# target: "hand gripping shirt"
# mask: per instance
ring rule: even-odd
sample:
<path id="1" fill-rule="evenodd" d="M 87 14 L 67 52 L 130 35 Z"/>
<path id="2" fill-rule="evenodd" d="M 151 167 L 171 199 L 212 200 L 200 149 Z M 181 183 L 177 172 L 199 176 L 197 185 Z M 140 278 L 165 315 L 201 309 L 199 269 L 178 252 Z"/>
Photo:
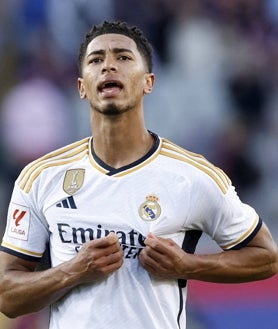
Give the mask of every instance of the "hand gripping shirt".
<path id="1" fill-rule="evenodd" d="M 40 261 L 48 242 L 50 247 L 51 266 L 56 266 L 73 258 L 85 242 L 103 237 L 113 230 L 117 234 L 124 252 L 124 262 L 121 268 L 106 278 L 95 283 L 80 285 L 74 288 L 66 295 L 51 306 L 50 329 L 59 329 L 70 328 L 74 322 L 79 329 L 96 328 L 122 329 L 124 327 L 135 329 L 180 329 L 186 327 L 186 282 L 182 280 L 163 280 L 152 277 L 139 263 L 138 256 L 144 247 L 144 240 L 149 232 L 172 239 L 186 251 L 193 253 L 201 233 L 206 232 L 224 250 L 240 248 L 249 242 L 259 229 L 261 221 L 253 208 L 240 201 L 228 177 L 218 168 L 199 155 L 188 151 L 167 140 L 153 134 L 155 141 L 153 147 L 145 156 L 130 165 L 117 169 L 109 167 L 98 158 L 92 147 L 92 136 L 50 153 L 26 166 L 17 179 L 9 207 L 6 231 L 1 246 L 1 250 L 28 260 Z"/>

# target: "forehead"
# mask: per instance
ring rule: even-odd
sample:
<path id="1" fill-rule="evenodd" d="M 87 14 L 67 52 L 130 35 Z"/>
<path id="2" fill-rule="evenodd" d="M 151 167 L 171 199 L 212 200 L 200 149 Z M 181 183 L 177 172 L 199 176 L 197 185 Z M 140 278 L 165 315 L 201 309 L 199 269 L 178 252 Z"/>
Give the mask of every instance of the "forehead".
<path id="1" fill-rule="evenodd" d="M 95 37 L 88 45 L 87 50 L 87 54 L 93 52 L 91 51 L 104 50 L 111 50 L 117 48 L 127 49 L 130 50 L 136 54 L 139 54 L 137 47 L 137 46 L 134 40 L 124 35 L 120 34 L 116 34 L 110 33 L 112 34 L 105 34 Z"/>

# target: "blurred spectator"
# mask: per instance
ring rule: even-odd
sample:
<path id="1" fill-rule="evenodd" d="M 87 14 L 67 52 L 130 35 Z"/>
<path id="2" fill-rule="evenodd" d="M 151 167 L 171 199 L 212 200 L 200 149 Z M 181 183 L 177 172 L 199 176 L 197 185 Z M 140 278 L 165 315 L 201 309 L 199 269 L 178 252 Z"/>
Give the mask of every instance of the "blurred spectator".
<path id="1" fill-rule="evenodd" d="M 135 10 L 131 10 L 130 1 L 128 0 L 118 0 L 114 2 L 114 10 L 116 18 L 128 22 L 129 24 L 138 26 L 144 31 L 148 39 L 152 43 L 158 62 L 167 63 L 168 59 L 167 52 L 167 39 L 166 37 L 168 29 L 174 19 L 176 14 L 178 11 L 183 0 L 150 0 L 146 1 L 134 0 L 132 2 L 132 8 Z"/>
<path id="2" fill-rule="evenodd" d="M 150 128 L 171 139 L 179 144 L 196 152 L 203 153 L 210 157 L 212 156 L 215 143 L 220 133 L 226 126 L 230 116 L 229 107 L 227 103 L 227 91 L 223 82 L 225 63 L 227 59 L 223 35 L 216 25 L 205 17 L 196 15 L 192 20 L 185 11 L 186 20 L 182 19 L 181 12 L 179 17 L 172 25 L 168 32 L 167 38 L 169 63 L 158 76 L 159 83 L 155 86 L 153 94 L 145 101 L 149 102 L 146 117 L 151 123 Z"/>
<path id="3" fill-rule="evenodd" d="M 48 81 L 43 79 L 33 78 L 13 87 L 3 100 L 1 114 L 1 138 L 9 166 L 13 162 L 19 170 L 25 165 L 34 159 L 56 148 L 66 144 L 69 140 L 72 122 L 67 100 L 62 92 Z"/>
<path id="4" fill-rule="evenodd" d="M 114 19 L 113 0 L 104 0 L 100 1 L 96 0 L 76 0 L 66 1 L 48 0 L 46 7 L 47 22 L 51 37 L 52 37 L 55 48 L 58 47 L 58 53 L 56 53 L 56 60 L 62 63 L 65 58 L 63 57 L 59 59 L 59 54 L 63 54 L 64 56 L 68 56 L 75 61 L 79 47 L 80 37 L 94 24 L 100 21 Z"/>
<path id="5" fill-rule="evenodd" d="M 41 156 L 48 152 L 65 145 L 71 140 L 71 134 L 73 122 L 72 117 L 72 111 L 64 94 L 51 82 L 41 78 L 32 78 L 14 86 L 7 94 L 0 105 L 0 134 L 1 138 L 0 147 L 0 166 L 1 170 L 0 181 L 0 189 L 1 201 L 0 214 L 2 218 L 6 218 L 7 206 L 13 184 L 19 173 L 25 165 L 36 158 Z M 1 221 L 0 228 L 2 237 L 5 221 Z"/>

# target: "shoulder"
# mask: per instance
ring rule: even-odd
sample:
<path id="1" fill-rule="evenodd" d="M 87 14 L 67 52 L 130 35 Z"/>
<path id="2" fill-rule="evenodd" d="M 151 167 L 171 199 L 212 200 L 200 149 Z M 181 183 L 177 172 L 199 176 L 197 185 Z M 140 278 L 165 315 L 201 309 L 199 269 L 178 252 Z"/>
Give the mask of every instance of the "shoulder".
<path id="1" fill-rule="evenodd" d="M 34 181 L 40 176 L 42 172 L 46 171 L 48 169 L 58 169 L 63 166 L 69 165 L 81 159 L 89 153 L 89 146 L 90 136 L 81 140 L 68 145 L 58 149 L 43 156 L 32 162 L 25 167 L 20 174 L 16 182 L 20 189 L 24 190 L 27 194 L 29 192 L 32 186 Z"/>
<path id="2" fill-rule="evenodd" d="M 167 139 L 161 138 L 162 142 L 160 152 L 161 155 L 166 157 L 169 161 L 174 160 L 177 164 L 177 170 L 182 169 L 190 171 L 190 175 L 194 175 L 195 178 L 204 182 L 208 180 L 216 184 L 225 195 L 232 184 L 229 178 L 222 169 L 219 168 L 206 159 L 203 155 L 192 152 L 185 149 L 181 147 Z"/>

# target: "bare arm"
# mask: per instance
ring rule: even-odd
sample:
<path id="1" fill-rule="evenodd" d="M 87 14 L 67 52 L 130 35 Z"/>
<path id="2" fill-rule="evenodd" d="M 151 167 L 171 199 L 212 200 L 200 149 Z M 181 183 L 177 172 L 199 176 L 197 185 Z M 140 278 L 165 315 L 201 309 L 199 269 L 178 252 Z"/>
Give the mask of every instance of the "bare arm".
<path id="1" fill-rule="evenodd" d="M 123 252 L 115 234 L 110 233 L 107 237 L 91 241 L 83 245 L 79 253 L 73 259 L 58 266 L 44 271 L 35 272 L 36 263 L 24 260 L 0 251 L 0 311 L 10 317 L 15 317 L 27 313 L 35 312 L 49 305 L 57 300 L 67 293 L 70 289 L 80 284 L 93 282 L 103 279 L 109 274 L 120 268 L 123 262 Z"/>
<path id="2" fill-rule="evenodd" d="M 246 247 L 239 250 L 232 250 L 209 255 L 193 255 L 185 253 L 177 244 L 170 239 L 165 239 L 156 237 L 150 234 L 145 241 L 146 247 L 140 254 L 140 261 L 143 267 L 153 275 L 162 278 L 187 279 L 197 280 L 222 283 L 238 283 L 265 279 L 272 276 L 278 272 L 278 256 L 277 247 L 271 236 L 270 232 L 264 224 L 260 230 L 254 238 Z"/>

